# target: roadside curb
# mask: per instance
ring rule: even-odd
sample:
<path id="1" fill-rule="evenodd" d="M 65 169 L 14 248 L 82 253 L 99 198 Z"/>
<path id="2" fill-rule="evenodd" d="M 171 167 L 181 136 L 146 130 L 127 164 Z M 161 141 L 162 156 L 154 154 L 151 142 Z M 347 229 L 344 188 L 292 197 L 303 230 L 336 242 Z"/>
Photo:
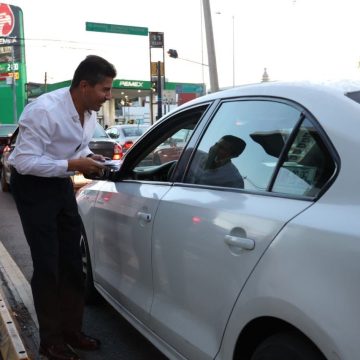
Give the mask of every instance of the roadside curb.
<path id="1" fill-rule="evenodd" d="M 22 273 L 6 250 L 0 240 L 0 352 L 3 360 L 31 360 L 26 350 L 22 339 L 18 331 L 21 327 L 21 322 L 29 323 L 29 319 L 36 327 L 37 323 L 36 315 L 34 319 L 34 312 L 30 286 Z M 32 332 L 32 326 L 25 325 L 25 332 Z"/>
<path id="2" fill-rule="evenodd" d="M 0 290 L 0 313 L 1 317 L 0 330 L 0 350 L 3 360 L 30 360 L 18 332 L 13 320 L 7 307 L 5 298 L 1 289 Z"/>

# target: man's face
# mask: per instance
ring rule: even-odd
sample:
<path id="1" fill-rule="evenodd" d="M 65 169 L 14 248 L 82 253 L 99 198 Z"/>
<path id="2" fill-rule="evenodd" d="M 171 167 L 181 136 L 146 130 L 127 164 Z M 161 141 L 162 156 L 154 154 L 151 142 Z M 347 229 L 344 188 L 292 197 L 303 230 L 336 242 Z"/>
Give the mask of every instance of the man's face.
<path id="1" fill-rule="evenodd" d="M 215 160 L 218 161 L 223 161 L 231 158 L 232 152 L 231 144 L 230 144 L 223 139 L 220 139 L 211 149 L 210 151 L 214 152 Z"/>
<path id="2" fill-rule="evenodd" d="M 103 82 L 99 83 L 94 86 L 91 85 L 85 81 L 82 86 L 83 100 L 86 109 L 95 111 L 99 111 L 103 103 L 112 98 L 111 92 L 113 79 L 111 77 L 107 77 Z"/>

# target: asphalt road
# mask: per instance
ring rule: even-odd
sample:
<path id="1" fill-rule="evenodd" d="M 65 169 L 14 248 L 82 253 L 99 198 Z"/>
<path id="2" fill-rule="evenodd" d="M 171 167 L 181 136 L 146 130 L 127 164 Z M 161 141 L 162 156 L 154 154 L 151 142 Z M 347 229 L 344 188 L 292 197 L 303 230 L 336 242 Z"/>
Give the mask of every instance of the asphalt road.
<path id="1" fill-rule="evenodd" d="M 84 323 L 84 331 L 87 333 L 100 339 L 102 343 L 101 350 L 94 352 L 81 353 L 82 359 L 91 360 L 164 360 L 168 359 L 159 352 L 156 348 L 109 305 L 104 302 L 96 306 L 86 307 Z M 32 270 L 32 265 L 29 248 L 26 242 L 22 229 L 19 217 L 11 193 L 4 193 L 0 191 L 0 240 L 16 263 L 27 280 L 30 281 Z M 33 347 L 38 344 L 37 332 L 36 326 L 34 332 L 29 332 L 30 325 L 22 324 L 22 327 L 27 330 L 26 334 L 20 334 L 24 337 L 35 337 L 32 339 L 26 339 L 26 346 Z M 26 349 L 31 354 L 36 353 L 36 349 Z M 26 322 L 26 315 L 22 321 Z"/>

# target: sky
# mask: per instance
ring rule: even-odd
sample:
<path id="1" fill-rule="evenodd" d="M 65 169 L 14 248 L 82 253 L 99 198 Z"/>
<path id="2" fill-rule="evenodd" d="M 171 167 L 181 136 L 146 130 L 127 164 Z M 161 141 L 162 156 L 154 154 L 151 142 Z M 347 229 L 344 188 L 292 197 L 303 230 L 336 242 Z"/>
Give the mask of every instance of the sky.
<path id="1" fill-rule="evenodd" d="M 91 32 L 85 30 L 85 22 L 92 22 L 145 27 L 154 32 L 164 32 L 165 72 L 168 81 L 177 82 L 206 83 L 209 89 L 209 67 L 200 63 L 208 64 L 204 23 L 201 0 L 137 0 L 133 1 L 115 0 L 96 1 L 92 0 L 12 0 L 9 4 L 19 6 L 23 11 L 28 82 L 44 82 L 45 72 L 49 83 L 70 80 L 77 65 L 87 54 L 96 54 L 104 57 L 116 66 L 119 79 L 146 80 L 150 78 L 150 56 L 152 61 L 163 60 L 163 50 L 152 49 L 150 54 L 148 37 L 143 36 Z M 360 30 L 359 12 L 360 4 L 359 0 L 210 0 L 218 77 L 220 88 L 260 82 L 266 67 L 270 80 L 328 80 L 350 78 L 359 78 L 360 44 L 359 38 Z M 170 58 L 166 53 L 168 49 L 177 49 L 179 59 Z"/>

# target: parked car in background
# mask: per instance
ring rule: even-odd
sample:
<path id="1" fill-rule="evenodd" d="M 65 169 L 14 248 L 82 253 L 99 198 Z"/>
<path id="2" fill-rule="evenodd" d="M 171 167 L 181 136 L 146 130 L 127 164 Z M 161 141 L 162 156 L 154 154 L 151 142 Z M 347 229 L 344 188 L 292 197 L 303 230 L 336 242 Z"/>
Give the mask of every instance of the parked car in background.
<path id="1" fill-rule="evenodd" d="M 3 192 L 8 192 L 10 188 L 10 177 L 11 175 L 10 166 L 8 162 L 8 159 L 11 153 L 14 149 L 18 131 L 17 125 L 14 131 L 11 136 L 7 140 L 0 158 L 1 170 L 1 176 L 0 180 L 1 188 Z"/>
<path id="2" fill-rule="evenodd" d="M 114 125 L 106 129 L 106 133 L 122 147 L 123 155 L 122 153 L 122 157 L 127 151 L 134 143 L 149 127 L 148 125 L 134 125 L 129 124 L 125 125 Z"/>
<path id="3" fill-rule="evenodd" d="M 1 124 L 0 122 L 0 158 L 2 154 L 4 149 L 7 144 L 9 139 L 13 133 L 16 129 L 17 128 L 17 124 Z"/>
<path id="4" fill-rule="evenodd" d="M 304 360 L 355 360 L 360 356 L 360 306 L 360 260 L 360 193 L 357 188 L 360 181 L 360 163 L 357 158 L 360 151 L 360 81 L 323 84 L 270 82 L 226 90 L 200 97 L 179 107 L 159 120 L 129 149 L 119 169 L 84 187 L 76 195 L 83 226 L 81 242 L 88 295 L 98 292 L 170 359 L 265 360 L 291 359 Z M 158 164 L 148 162 L 149 156 L 179 133 L 191 132 L 177 158 Z"/>
<path id="5" fill-rule="evenodd" d="M 100 154 L 113 160 L 119 160 L 121 156 L 122 152 L 121 146 L 118 144 L 107 135 L 105 131 L 99 123 L 97 123 L 94 134 L 89 144 L 89 147 L 92 152 L 96 154 Z M 7 140 L 7 145 L 5 146 L 3 154 L 0 161 L 2 165 L 1 174 L 1 185 L 2 191 L 9 191 L 10 178 L 11 174 L 10 169 L 8 162 L 8 158 L 10 154 L 14 149 L 18 131 L 17 128 L 11 138 Z M 74 190 L 76 191 L 83 186 L 92 180 L 86 179 L 81 173 L 77 172 L 72 178 L 74 185 Z"/>

